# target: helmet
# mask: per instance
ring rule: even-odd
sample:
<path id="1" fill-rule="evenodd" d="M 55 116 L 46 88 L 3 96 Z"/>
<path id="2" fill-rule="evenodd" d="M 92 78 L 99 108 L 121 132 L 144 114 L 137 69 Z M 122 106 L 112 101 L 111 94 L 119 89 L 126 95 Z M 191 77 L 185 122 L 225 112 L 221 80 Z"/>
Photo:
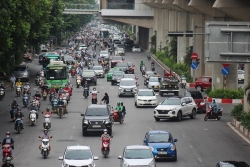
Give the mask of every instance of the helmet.
<path id="1" fill-rule="evenodd" d="M 13 99 L 13 102 L 16 102 L 16 99 Z"/>
<path id="2" fill-rule="evenodd" d="M 46 110 L 50 110 L 50 107 L 46 107 Z"/>
<path id="3" fill-rule="evenodd" d="M 18 82 L 20 82 L 20 79 L 18 79 Z"/>
<path id="4" fill-rule="evenodd" d="M 44 132 L 48 132 L 48 129 L 44 129 Z"/>
<path id="5" fill-rule="evenodd" d="M 8 131 L 7 130 L 6 135 L 10 135 L 10 132 Z"/>
<path id="6" fill-rule="evenodd" d="M 120 102 L 117 102 L 118 105 L 120 105 Z"/>
<path id="7" fill-rule="evenodd" d="M 107 129 L 104 129 L 104 132 L 107 132 Z"/>

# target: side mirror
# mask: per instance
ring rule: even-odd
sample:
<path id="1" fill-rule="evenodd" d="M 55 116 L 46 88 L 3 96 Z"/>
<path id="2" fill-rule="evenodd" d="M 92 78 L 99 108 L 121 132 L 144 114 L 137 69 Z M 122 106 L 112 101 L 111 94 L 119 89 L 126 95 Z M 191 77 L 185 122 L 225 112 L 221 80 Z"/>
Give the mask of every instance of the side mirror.
<path id="1" fill-rule="evenodd" d="M 81 114 L 81 116 L 85 116 L 85 114 Z"/>
<path id="2" fill-rule="evenodd" d="M 93 157 L 94 160 L 98 160 L 99 158 L 96 156 Z"/>
<path id="3" fill-rule="evenodd" d="M 184 102 L 180 105 L 185 106 L 187 104 Z"/>
<path id="4" fill-rule="evenodd" d="M 163 103 L 161 102 L 159 103 L 157 104 L 160 105 Z"/>
<path id="5" fill-rule="evenodd" d="M 59 160 L 63 160 L 63 156 L 61 156 L 60 155 Z"/>
<path id="6" fill-rule="evenodd" d="M 145 75 L 142 76 L 145 77 Z"/>
<path id="7" fill-rule="evenodd" d="M 175 139 L 172 141 L 176 142 L 179 140 Z"/>
<path id="8" fill-rule="evenodd" d="M 138 94 L 134 93 L 135 96 L 138 96 L 136 95 Z"/>
<path id="9" fill-rule="evenodd" d="M 145 143 L 148 141 L 145 139 L 142 141 Z"/>
<path id="10" fill-rule="evenodd" d="M 118 159 L 122 159 L 122 156 L 118 156 Z"/>

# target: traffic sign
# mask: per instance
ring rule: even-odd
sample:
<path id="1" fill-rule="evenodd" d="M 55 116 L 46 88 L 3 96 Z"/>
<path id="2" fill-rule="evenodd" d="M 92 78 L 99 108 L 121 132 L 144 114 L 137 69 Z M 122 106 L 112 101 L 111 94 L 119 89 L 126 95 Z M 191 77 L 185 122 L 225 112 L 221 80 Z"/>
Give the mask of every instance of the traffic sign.
<path id="1" fill-rule="evenodd" d="M 222 65 L 223 67 L 227 67 L 231 64 L 227 64 L 223 63 Z"/>
<path id="2" fill-rule="evenodd" d="M 193 69 L 197 69 L 198 65 L 197 62 L 192 62 L 191 67 Z"/>
<path id="3" fill-rule="evenodd" d="M 198 54 L 194 52 L 193 52 L 191 56 L 192 60 L 196 60 L 198 58 Z"/>
<path id="4" fill-rule="evenodd" d="M 227 67 L 223 67 L 222 70 L 222 74 L 224 75 L 228 75 L 230 73 L 230 69 Z"/>

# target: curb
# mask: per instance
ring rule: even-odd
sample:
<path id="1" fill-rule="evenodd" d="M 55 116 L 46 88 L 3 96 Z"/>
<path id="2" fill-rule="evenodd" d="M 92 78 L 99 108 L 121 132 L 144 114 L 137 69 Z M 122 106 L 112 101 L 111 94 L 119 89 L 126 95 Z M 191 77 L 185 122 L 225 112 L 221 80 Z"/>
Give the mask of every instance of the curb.
<path id="1" fill-rule="evenodd" d="M 238 135 L 249 144 L 250 144 L 250 140 L 239 132 L 231 123 L 232 122 L 227 122 L 227 125 Z"/>
<path id="2" fill-rule="evenodd" d="M 207 100 L 207 102 L 212 102 L 213 99 L 215 99 L 216 103 L 227 104 L 243 104 L 244 103 L 244 99 L 224 99 L 212 98 L 208 97 Z"/>

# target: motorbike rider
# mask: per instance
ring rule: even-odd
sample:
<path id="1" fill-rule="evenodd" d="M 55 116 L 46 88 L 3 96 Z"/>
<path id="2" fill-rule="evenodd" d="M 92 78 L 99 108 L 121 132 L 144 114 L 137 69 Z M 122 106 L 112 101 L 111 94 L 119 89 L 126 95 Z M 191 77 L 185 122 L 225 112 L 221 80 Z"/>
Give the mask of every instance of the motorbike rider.
<path id="1" fill-rule="evenodd" d="M 42 140 L 43 139 L 49 139 L 50 141 L 51 137 L 48 133 L 48 129 L 44 129 L 44 133 L 41 137 L 40 135 L 41 140 L 40 138 L 41 142 Z M 42 147 L 42 144 L 40 144 L 39 147 L 40 151 Z M 51 150 L 51 146 L 49 144 L 49 152 Z"/>
<path id="2" fill-rule="evenodd" d="M 35 95 L 32 97 L 37 98 L 41 99 L 40 98 L 42 97 L 38 90 L 37 90 Z"/>
<path id="3" fill-rule="evenodd" d="M 11 162 L 11 157 L 7 157 L 5 161 L 7 161 L 1 166 L 4 167 L 14 167 L 13 163 L 12 165 Z"/>
<path id="4" fill-rule="evenodd" d="M 46 115 L 50 115 L 51 117 L 52 113 L 53 112 L 51 112 L 49 107 L 47 107 L 45 112 L 43 112 L 44 117 Z"/>
<path id="5" fill-rule="evenodd" d="M 83 90 L 84 88 L 88 88 L 88 90 L 89 90 L 89 86 L 87 82 L 86 80 L 83 86 Z M 88 91 L 87 95 L 89 96 L 89 91 Z M 83 91 L 83 93 L 84 93 L 84 92 Z"/>
<path id="6" fill-rule="evenodd" d="M 13 150 L 14 148 L 14 140 L 10 137 L 10 133 L 8 130 L 6 133 L 6 137 L 4 138 L 2 142 L 2 146 L 4 146 L 5 144 L 9 144 Z M 2 147 L 2 148 L 3 148 L 4 147 Z"/>
<path id="7" fill-rule="evenodd" d="M 101 101 L 104 101 L 105 104 L 109 104 L 109 97 L 107 93 L 105 93 L 105 94 Z"/>
<path id="8" fill-rule="evenodd" d="M 24 85 L 24 89 L 26 89 L 29 93 L 28 92 L 29 96 L 31 92 L 30 93 L 31 86 L 30 88 L 29 83 L 26 83 L 25 87 Z"/>
<path id="9" fill-rule="evenodd" d="M 216 99 L 213 99 L 211 104 L 210 105 L 213 109 L 212 108 L 212 113 L 210 114 L 215 113 L 215 115 L 218 111 L 218 105 L 215 100 Z"/>
<path id="10" fill-rule="evenodd" d="M 141 59 L 140 66 L 140 71 L 142 71 L 141 67 L 145 65 L 143 61 Z"/>
<path id="11" fill-rule="evenodd" d="M 13 99 L 13 102 L 10 104 L 11 110 L 12 108 L 11 113 L 14 108 L 18 108 L 19 105 L 18 104 L 16 100 L 17 99 Z"/>
<path id="12" fill-rule="evenodd" d="M 106 132 L 108 132 L 107 129 L 104 129 L 104 134 L 102 134 L 100 139 L 103 140 L 105 138 L 109 138 L 107 139 L 111 140 L 111 138 L 109 134 Z"/>
<path id="13" fill-rule="evenodd" d="M 151 63 L 151 66 L 154 66 L 155 64 L 153 60 Z"/>
<path id="14" fill-rule="evenodd" d="M 20 80 L 19 78 L 18 81 L 16 83 L 16 87 L 19 86 L 21 87 L 21 92 L 22 90 L 22 88 L 23 84 Z"/>
<path id="15" fill-rule="evenodd" d="M 37 78 L 41 75 L 39 74 L 41 73 L 37 72 L 35 77 Z"/>
<path id="16" fill-rule="evenodd" d="M 32 103 L 28 108 L 30 111 L 35 110 L 36 112 L 36 119 L 38 119 L 38 106 L 36 104 L 35 100 L 33 100 Z M 29 113 L 29 117 L 30 119 L 30 115 Z"/>
<path id="17" fill-rule="evenodd" d="M 13 85 L 13 89 L 16 81 L 16 79 L 14 75 L 12 75 L 12 77 L 10 78 L 11 84 Z"/>
<path id="18" fill-rule="evenodd" d="M 117 110 L 120 118 L 122 118 L 122 108 L 119 101 L 118 103 L 117 101 L 117 107 L 116 105 L 115 110 Z"/>
<path id="19" fill-rule="evenodd" d="M 59 100 L 57 104 L 57 106 L 61 105 L 64 106 L 65 114 L 68 114 L 68 112 L 66 108 L 66 106 L 62 98 L 59 98 Z"/>
<path id="20" fill-rule="evenodd" d="M 5 87 L 3 82 L 1 82 L 0 85 L 0 90 L 1 88 L 4 89 L 4 97 L 5 95 Z"/>
<path id="21" fill-rule="evenodd" d="M 68 92 L 71 97 L 72 94 L 72 89 L 68 86 L 70 85 L 65 85 L 64 92 L 68 93 L 66 92 Z"/>
<path id="22" fill-rule="evenodd" d="M 56 89 L 53 87 L 52 86 L 49 92 L 49 94 L 54 93 L 56 93 Z"/>
<path id="23" fill-rule="evenodd" d="M 47 95 L 49 91 L 47 83 L 45 82 L 42 86 L 42 94 L 45 90 L 46 91 Z"/>
<path id="24" fill-rule="evenodd" d="M 120 102 L 120 104 L 122 108 L 122 116 L 124 117 L 126 114 L 126 109 L 124 105 L 123 106 L 123 102 Z"/>
<path id="25" fill-rule="evenodd" d="M 21 113 L 21 109 L 18 109 L 17 113 L 15 114 L 14 119 L 15 120 L 18 118 L 22 119 L 21 120 L 22 126 L 23 124 L 23 122 L 24 116 L 22 112 Z M 16 129 L 16 125 L 18 125 L 16 123 L 18 122 L 15 122 L 14 129 Z M 22 129 L 24 129 L 23 125 L 22 127 Z"/>

